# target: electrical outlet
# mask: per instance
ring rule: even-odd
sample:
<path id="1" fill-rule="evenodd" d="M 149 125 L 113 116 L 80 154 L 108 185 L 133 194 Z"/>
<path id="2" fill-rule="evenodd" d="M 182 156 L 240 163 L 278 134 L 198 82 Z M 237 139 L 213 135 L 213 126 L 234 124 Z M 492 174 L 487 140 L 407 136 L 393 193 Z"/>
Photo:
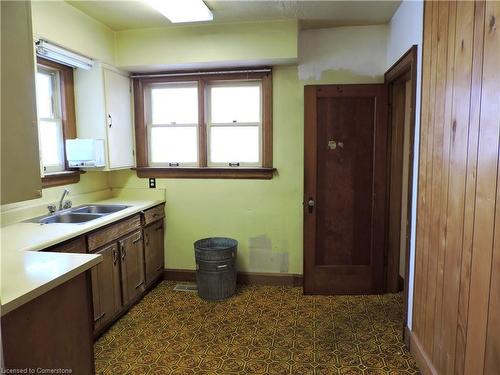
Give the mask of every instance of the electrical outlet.
<path id="1" fill-rule="evenodd" d="M 149 178 L 149 188 L 156 188 L 156 179 L 154 178 Z"/>

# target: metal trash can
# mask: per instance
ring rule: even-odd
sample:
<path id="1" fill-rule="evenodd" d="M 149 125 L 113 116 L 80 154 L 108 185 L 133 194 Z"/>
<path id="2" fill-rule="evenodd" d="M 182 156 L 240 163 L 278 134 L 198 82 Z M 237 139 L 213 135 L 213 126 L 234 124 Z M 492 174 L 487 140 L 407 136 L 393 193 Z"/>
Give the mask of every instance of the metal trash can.
<path id="1" fill-rule="evenodd" d="M 216 237 L 197 240 L 194 244 L 196 265 L 197 287 L 199 297 L 208 300 L 223 300 L 233 295 L 236 289 L 236 267 L 235 265 L 238 241 L 230 238 Z"/>

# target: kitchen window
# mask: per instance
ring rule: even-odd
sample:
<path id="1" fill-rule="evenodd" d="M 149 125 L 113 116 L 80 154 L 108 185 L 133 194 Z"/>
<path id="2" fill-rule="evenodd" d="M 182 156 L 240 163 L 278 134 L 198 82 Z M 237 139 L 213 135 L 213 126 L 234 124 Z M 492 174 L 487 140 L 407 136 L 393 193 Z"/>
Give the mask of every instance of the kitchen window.
<path id="1" fill-rule="evenodd" d="M 39 64 L 36 75 L 36 92 L 39 135 L 41 156 L 44 173 L 59 172 L 65 170 L 64 151 L 64 141 L 60 106 L 59 75 L 57 70 L 49 69 Z"/>
<path id="2" fill-rule="evenodd" d="M 47 187 L 63 185 L 78 182 L 80 178 L 80 171 L 68 169 L 66 161 L 65 152 L 65 139 L 76 138 L 76 128 L 74 102 L 73 68 L 39 57 L 37 57 L 36 88 L 36 94 L 40 151 L 41 161 L 43 168 L 42 186 Z"/>
<path id="3" fill-rule="evenodd" d="M 274 170 L 272 166 L 271 91 L 272 80 L 270 68 L 256 71 L 219 73 L 206 72 L 198 75 L 194 74 L 147 75 L 134 77 L 135 115 L 137 154 L 137 172 L 139 177 L 208 178 L 272 178 Z"/>

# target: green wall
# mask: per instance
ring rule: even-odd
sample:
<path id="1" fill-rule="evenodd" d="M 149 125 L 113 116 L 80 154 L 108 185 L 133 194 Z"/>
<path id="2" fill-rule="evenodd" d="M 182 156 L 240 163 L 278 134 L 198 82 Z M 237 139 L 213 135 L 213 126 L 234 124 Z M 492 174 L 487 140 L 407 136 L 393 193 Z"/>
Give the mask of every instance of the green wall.
<path id="1" fill-rule="evenodd" d="M 219 24 L 195 26 L 194 25 L 163 28 L 136 29 L 116 32 L 116 63 L 118 67 L 135 68 L 149 70 L 154 66 L 161 68 L 184 68 L 207 63 L 214 67 L 219 68 L 229 63 L 233 65 L 254 63 L 259 64 L 272 61 L 283 63 L 297 62 L 297 53 L 298 24 L 296 20 L 283 21 Z"/>
<path id="2" fill-rule="evenodd" d="M 32 1 L 32 13 L 33 33 L 35 37 L 40 37 L 92 58 L 100 60 L 110 64 L 114 64 L 115 34 L 111 29 L 63 1 Z"/>
<path id="3" fill-rule="evenodd" d="M 343 70 L 325 72 L 319 81 L 299 81 L 296 66 L 280 66 L 273 69 L 273 159 L 279 174 L 271 180 L 157 179 L 157 187 L 166 189 L 167 204 L 166 209 L 167 224 L 166 235 L 166 268 L 181 269 L 194 269 L 193 241 L 210 236 L 228 236 L 239 240 L 238 269 L 251 272 L 278 272 L 302 274 L 302 242 L 303 146 L 303 84 L 334 83 L 360 83 L 381 82 L 382 76 L 358 76 Z M 147 188 L 147 179 L 138 179 L 134 171 L 110 172 L 109 180 L 112 187 Z"/>

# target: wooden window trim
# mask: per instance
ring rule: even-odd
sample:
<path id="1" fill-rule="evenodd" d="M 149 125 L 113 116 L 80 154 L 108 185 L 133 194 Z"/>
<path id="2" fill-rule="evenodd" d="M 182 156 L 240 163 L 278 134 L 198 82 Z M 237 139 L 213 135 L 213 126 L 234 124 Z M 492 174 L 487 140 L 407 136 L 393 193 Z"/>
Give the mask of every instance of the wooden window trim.
<path id="1" fill-rule="evenodd" d="M 272 179 L 277 170 L 274 168 L 266 168 L 262 167 L 256 168 L 229 168 L 207 167 L 185 167 L 169 168 L 137 167 L 132 169 L 137 171 L 137 176 L 141 178 L 190 178 L 197 179 L 201 178 L 220 179 Z"/>
<path id="2" fill-rule="evenodd" d="M 76 138 L 76 119 L 75 108 L 74 89 L 73 68 L 62 64 L 45 59 L 41 57 L 37 56 L 37 64 L 58 71 L 61 97 L 61 115 L 63 135 L 63 140 Z M 65 161 L 65 170 L 60 172 L 45 174 L 42 178 L 42 188 L 45 188 L 76 183 L 80 181 L 80 175 L 85 172 L 75 169 L 69 168 L 66 158 L 66 154 L 65 147 L 63 147 L 63 153 Z"/>
<path id="3" fill-rule="evenodd" d="M 228 74 L 221 73 L 179 76 L 171 77 L 137 77 L 133 79 L 136 153 L 137 176 L 147 178 L 151 177 L 166 178 L 212 178 L 235 179 L 271 179 L 276 170 L 273 166 L 272 96 L 272 72 L 259 73 L 260 72 Z M 207 128 L 205 114 L 205 86 L 212 81 L 218 81 L 251 80 L 257 79 L 262 81 L 262 167 L 252 168 L 230 168 L 208 167 L 207 142 Z M 179 167 L 169 168 L 149 166 L 147 128 L 145 105 L 146 90 L 149 85 L 159 83 L 183 82 L 186 81 L 198 81 L 199 110 L 198 127 L 199 135 L 198 139 L 199 167 Z"/>
<path id="4" fill-rule="evenodd" d="M 85 171 L 79 170 L 65 170 L 67 171 L 56 172 L 44 175 L 42 178 L 42 187 L 45 188 L 66 185 L 77 183 L 80 181 L 80 175 L 85 173 Z"/>

